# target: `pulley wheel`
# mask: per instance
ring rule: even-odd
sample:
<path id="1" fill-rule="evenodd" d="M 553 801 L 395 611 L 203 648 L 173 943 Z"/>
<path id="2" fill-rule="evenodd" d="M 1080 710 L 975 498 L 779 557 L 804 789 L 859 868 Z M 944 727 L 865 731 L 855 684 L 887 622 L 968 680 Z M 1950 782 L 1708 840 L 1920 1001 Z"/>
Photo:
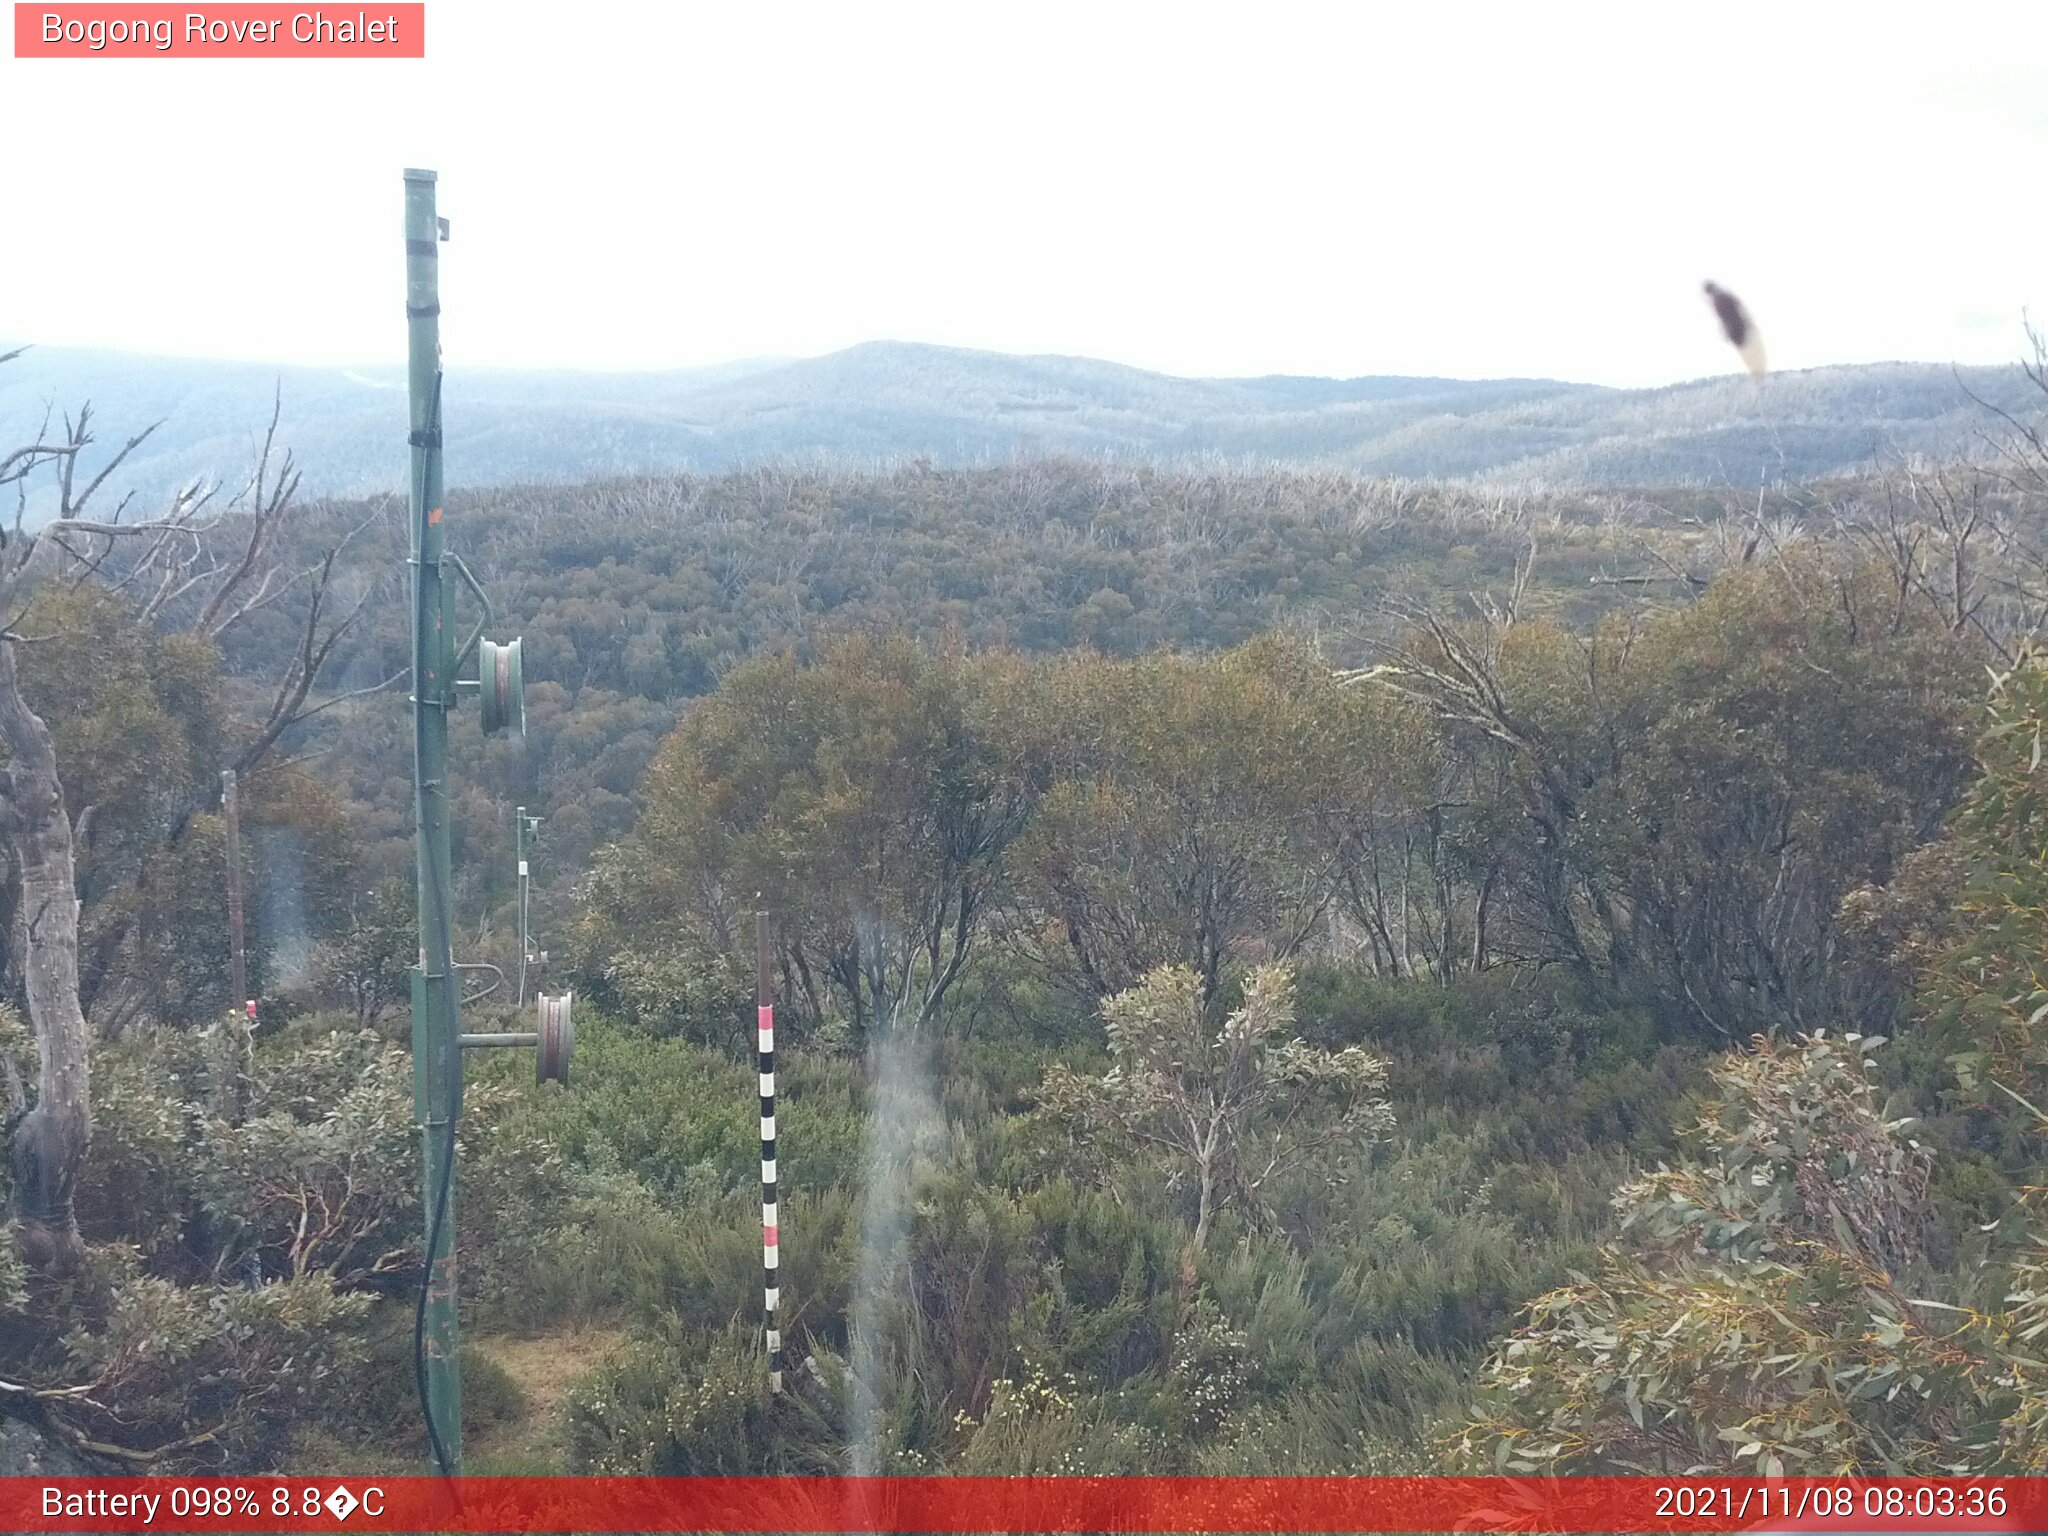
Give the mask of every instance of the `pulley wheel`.
<path id="1" fill-rule="evenodd" d="M 574 1040 L 574 1030 L 571 1009 L 573 992 L 556 995 L 541 994 L 538 1000 L 538 1036 L 536 1054 L 536 1082 L 557 1081 L 566 1084 Z"/>
<path id="2" fill-rule="evenodd" d="M 514 639 L 502 644 L 488 640 L 479 643 L 479 686 L 483 730 L 488 734 L 508 729 L 518 735 L 524 735 L 523 682 L 520 639 Z"/>

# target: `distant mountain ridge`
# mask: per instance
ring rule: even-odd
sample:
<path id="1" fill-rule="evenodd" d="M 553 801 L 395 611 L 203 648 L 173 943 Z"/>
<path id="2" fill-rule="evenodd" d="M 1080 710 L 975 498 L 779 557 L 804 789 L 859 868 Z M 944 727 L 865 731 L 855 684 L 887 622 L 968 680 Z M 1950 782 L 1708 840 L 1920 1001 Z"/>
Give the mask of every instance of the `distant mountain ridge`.
<path id="1" fill-rule="evenodd" d="M 1848 472 L 1889 454 L 1952 455 L 1994 422 L 1966 391 L 2020 414 L 2047 404 L 2017 370 L 1897 363 L 1828 368 L 1752 379 L 1729 376 L 1640 391 L 1526 378 L 1477 381 L 1414 377 L 1185 379 L 1087 358 L 1015 355 L 877 341 L 813 359 L 764 359 L 678 373 L 451 370 L 445 389 L 448 475 L 451 485 L 564 482 L 677 471 L 714 472 L 765 461 L 863 466 L 922 457 L 943 465 L 1052 454 L 1175 463 L 1208 461 L 1568 487 L 1795 480 Z M 282 440 L 295 450 L 309 493 L 360 494 L 403 486 L 406 453 L 402 371 L 274 366 L 38 346 L 0 370 L 0 442 L 27 441 L 46 409 L 93 401 L 106 447 L 160 416 L 166 422 L 132 460 L 129 482 L 147 498 L 197 477 L 232 479 L 250 464 L 277 387 L 283 394 Z"/>

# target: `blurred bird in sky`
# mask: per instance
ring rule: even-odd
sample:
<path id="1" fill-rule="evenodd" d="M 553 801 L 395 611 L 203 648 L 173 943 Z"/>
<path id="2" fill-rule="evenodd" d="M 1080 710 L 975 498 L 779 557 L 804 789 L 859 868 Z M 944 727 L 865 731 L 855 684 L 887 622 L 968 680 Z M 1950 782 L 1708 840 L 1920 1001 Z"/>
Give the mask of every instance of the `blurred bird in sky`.
<path id="1" fill-rule="evenodd" d="M 1733 294 L 1710 280 L 1702 285 L 1728 340 L 1737 350 L 1753 376 L 1762 377 L 1767 370 L 1766 355 L 1759 331 L 1740 300 Z"/>

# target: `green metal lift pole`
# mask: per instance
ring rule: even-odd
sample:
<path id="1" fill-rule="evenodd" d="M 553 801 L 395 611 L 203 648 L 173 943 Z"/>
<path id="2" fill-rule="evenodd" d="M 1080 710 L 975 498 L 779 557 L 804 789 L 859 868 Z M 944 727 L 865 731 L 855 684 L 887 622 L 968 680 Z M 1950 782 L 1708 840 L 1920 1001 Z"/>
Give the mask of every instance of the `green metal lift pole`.
<path id="1" fill-rule="evenodd" d="M 445 582 L 439 345 L 438 248 L 442 227 L 436 215 L 435 172 L 411 169 L 404 171 L 411 456 L 411 544 L 414 608 L 413 685 L 420 960 L 412 979 L 416 1115 L 422 1137 L 428 1273 L 420 1304 L 418 1351 L 431 1448 L 443 1476 L 460 1473 L 460 1403 L 455 1256 L 454 1127 L 461 1100 L 461 1063 L 451 933 L 451 857 L 447 755 L 448 715 L 456 704 L 453 587 Z"/>

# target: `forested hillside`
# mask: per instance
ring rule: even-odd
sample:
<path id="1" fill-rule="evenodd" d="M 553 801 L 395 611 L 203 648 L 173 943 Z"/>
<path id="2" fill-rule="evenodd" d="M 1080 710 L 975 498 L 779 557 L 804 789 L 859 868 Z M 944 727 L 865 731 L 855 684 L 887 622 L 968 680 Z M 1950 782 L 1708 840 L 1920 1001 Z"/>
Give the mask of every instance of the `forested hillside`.
<path id="1" fill-rule="evenodd" d="M 448 456 L 467 486 L 582 482 L 636 474 L 713 473 L 771 462 L 813 468 L 869 469 L 920 460 L 951 468 L 1073 455 L 1122 463 L 1265 466 L 1527 485 L 1619 487 L 1689 483 L 1738 488 L 1852 472 L 1908 454 L 1945 458 L 1976 445 L 1988 414 L 1971 396 L 2014 410 L 2030 388 L 2010 370 L 1890 363 L 1622 390 L 1544 380 L 1461 380 L 1417 377 L 1184 379 L 1086 358 L 1030 357 L 880 341 L 822 357 L 661 374 L 483 371 L 449 375 Z M 90 398 L 127 431 L 164 423 L 127 463 L 130 482 L 158 500 L 192 479 L 227 476 L 252 452 L 255 429 L 279 394 L 313 493 L 349 496 L 403 487 L 404 376 L 395 366 L 319 370 L 34 347 L 0 373 L 0 420 L 35 421 L 45 409 Z"/>
<path id="2" fill-rule="evenodd" d="M 2048 1397 L 2022 1340 L 2043 1295 L 2028 1189 L 2042 1182 L 2041 742 L 2048 681 L 2031 651 L 2048 595 L 2048 488 L 2024 444 L 2000 462 L 1745 489 L 1504 492 L 1323 473 L 1032 463 L 646 477 L 451 495 L 450 536 L 526 646 L 527 736 L 454 728 L 458 956 L 510 967 L 514 806 L 539 813 L 536 919 L 554 984 L 576 989 L 579 1045 L 569 1085 L 534 1084 L 530 1059 L 474 1052 L 460 1149 L 468 1471 L 1149 1472 L 2037 1470 Z M 0 713 L 17 808 L 42 721 L 63 825 L 15 842 L 4 1060 L 16 1242 L 0 1261 L 0 1408 L 87 1462 L 227 1469 L 412 1468 L 424 1453 L 410 1360 L 422 1233 L 405 1009 L 413 954 L 403 512 L 393 501 L 295 498 L 274 454 L 251 495 L 157 534 L 116 532 L 97 447 L 41 467 L 65 515 L 9 567 Z M 79 904 L 77 972 L 93 1127 L 72 1188 L 43 1183 L 49 992 L 33 961 L 47 842 L 64 841 Z M 752 917 L 770 910 L 782 1036 L 778 1150 L 788 1391 L 770 1396 L 762 1340 Z M 232 1022 L 219 772 L 241 774 L 257 1026 Z M 500 993 L 464 1017 L 513 1028 Z"/>

